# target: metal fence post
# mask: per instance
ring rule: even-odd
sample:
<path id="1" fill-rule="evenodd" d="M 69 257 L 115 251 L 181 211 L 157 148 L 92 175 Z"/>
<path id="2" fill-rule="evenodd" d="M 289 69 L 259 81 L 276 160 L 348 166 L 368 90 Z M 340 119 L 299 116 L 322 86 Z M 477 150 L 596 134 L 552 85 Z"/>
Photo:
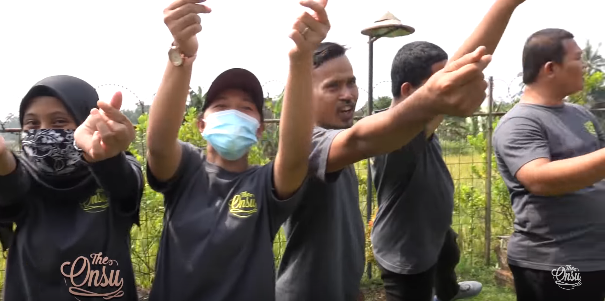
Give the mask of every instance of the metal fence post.
<path id="1" fill-rule="evenodd" d="M 486 199 L 485 214 L 485 264 L 489 266 L 490 265 L 491 249 L 491 207 L 492 195 L 491 191 L 492 177 L 492 152 L 493 112 L 493 99 L 494 81 L 492 75 L 489 78 L 489 93 L 488 97 L 487 122 L 486 149 L 486 166 L 485 195 Z"/>
<path id="2" fill-rule="evenodd" d="M 371 161 L 369 157 L 367 160 L 367 179 L 366 183 L 367 187 L 366 212 L 367 216 L 366 227 L 368 227 L 372 217 L 372 211 L 373 187 L 371 167 Z M 367 117 L 373 113 L 373 41 L 370 36 L 369 47 L 369 69 L 368 92 L 368 97 L 367 108 L 368 108 Z M 372 265 L 369 261 L 366 268 L 366 272 L 368 279 L 372 279 Z"/>

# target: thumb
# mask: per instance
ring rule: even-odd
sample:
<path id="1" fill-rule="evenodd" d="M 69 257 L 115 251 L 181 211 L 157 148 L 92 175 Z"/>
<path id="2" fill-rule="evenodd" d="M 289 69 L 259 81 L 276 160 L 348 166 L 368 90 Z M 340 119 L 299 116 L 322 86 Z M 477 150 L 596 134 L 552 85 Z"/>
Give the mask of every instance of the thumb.
<path id="1" fill-rule="evenodd" d="M 474 52 L 470 53 L 469 53 L 454 61 L 449 63 L 444 69 L 445 72 L 451 72 L 459 69 L 465 66 L 466 65 L 478 62 L 486 53 L 486 48 L 483 46 L 479 46 Z"/>
<path id="2" fill-rule="evenodd" d="M 118 110 L 121 108 L 122 102 L 122 93 L 118 91 L 118 92 L 115 93 L 110 102 L 110 105 L 114 108 Z"/>

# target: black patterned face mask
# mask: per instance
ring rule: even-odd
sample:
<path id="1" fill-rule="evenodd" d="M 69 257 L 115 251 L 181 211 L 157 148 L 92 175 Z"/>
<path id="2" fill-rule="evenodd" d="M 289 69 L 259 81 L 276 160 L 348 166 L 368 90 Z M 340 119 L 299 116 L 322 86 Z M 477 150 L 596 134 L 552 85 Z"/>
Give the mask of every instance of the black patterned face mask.
<path id="1" fill-rule="evenodd" d="M 67 175 L 87 165 L 82 159 L 81 151 L 76 148 L 74 144 L 74 130 L 52 129 L 39 129 L 37 130 L 28 130 L 23 132 L 22 137 L 22 148 L 26 157 L 37 167 L 39 172 L 49 175 Z"/>

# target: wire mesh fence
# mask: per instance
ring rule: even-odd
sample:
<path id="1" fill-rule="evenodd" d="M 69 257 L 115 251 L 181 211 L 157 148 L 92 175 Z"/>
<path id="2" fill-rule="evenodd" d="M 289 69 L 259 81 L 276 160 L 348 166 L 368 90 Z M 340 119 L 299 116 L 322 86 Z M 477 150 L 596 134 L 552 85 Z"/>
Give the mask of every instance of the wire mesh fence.
<path id="1" fill-rule="evenodd" d="M 508 235 L 512 233 L 513 218 L 508 191 L 497 171 L 491 144 L 491 136 L 498 119 L 505 112 L 494 112 L 493 97 L 489 97 L 487 112 L 478 113 L 468 118 L 447 118 L 436 133 L 440 138 L 444 159 L 449 169 L 455 184 L 453 223 L 452 227 L 459 235 L 458 241 L 462 257 L 473 265 L 490 265 L 495 262 L 496 255 L 492 250 L 499 235 Z M 140 227 L 132 227 L 131 254 L 138 284 L 142 291 L 150 288 L 154 277 L 155 262 L 162 228 L 164 209 L 162 196 L 151 190 L 147 185 L 141 204 Z M 367 266 L 365 278 L 377 278 L 379 274 L 374 265 L 369 233 L 371 229 L 371 220 L 377 209 L 376 193 L 368 179 L 368 159 L 355 163 L 359 184 L 359 208 L 366 225 L 366 252 Z M 279 119 L 266 119 L 264 137 L 250 153 L 251 164 L 264 164 L 273 159 L 277 150 Z M 138 136 L 131 149 L 138 157 L 142 164 L 145 164 L 145 141 L 146 119 L 144 114 L 138 120 L 137 132 Z M 193 122 L 187 123 L 187 117 L 180 134 L 181 139 L 202 147 L 206 145 Z M 0 131 L 14 151 L 20 152 L 20 129 L 1 126 Z M 287 241 L 281 230 L 274 242 L 276 266 L 280 260 Z M 0 260 L 0 275 L 4 279 L 4 260 Z M 595 115 L 605 117 L 602 110 L 596 110 Z M 146 112 L 146 106 L 141 102 L 141 113 Z M 195 118 L 195 114 L 191 113 L 188 119 Z"/>

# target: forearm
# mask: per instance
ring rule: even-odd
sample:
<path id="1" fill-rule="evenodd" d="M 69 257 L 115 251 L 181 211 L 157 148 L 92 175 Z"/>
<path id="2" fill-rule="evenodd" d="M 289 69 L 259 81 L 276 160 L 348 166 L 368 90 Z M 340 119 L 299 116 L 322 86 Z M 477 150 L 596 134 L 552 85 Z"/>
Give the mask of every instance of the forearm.
<path id="1" fill-rule="evenodd" d="M 391 152 L 400 148 L 407 144 L 415 137 L 424 130 L 428 123 L 438 115 L 429 105 L 430 101 L 424 88 L 420 88 L 406 99 L 388 110 L 381 113 L 369 116 L 362 119 L 351 128 L 353 132 L 355 147 L 361 150 L 366 158 Z"/>
<path id="2" fill-rule="evenodd" d="M 192 72 L 192 62 L 187 62 L 178 68 L 171 63 L 168 63 L 160 86 L 156 94 L 149 112 L 149 116 L 147 134 L 147 140 L 148 150 L 152 155 L 161 156 L 164 154 L 171 155 L 178 146 L 177 142 L 179 130 L 183 120 Z"/>
<path id="3" fill-rule="evenodd" d="M 290 67 L 285 89 L 280 125 L 278 151 L 275 162 L 276 174 L 274 181 L 280 198 L 287 198 L 298 189 L 306 176 L 308 167 L 308 158 L 312 146 L 311 142 L 314 122 L 313 115 L 312 86 L 312 57 L 290 62 Z"/>
<path id="4" fill-rule="evenodd" d="M 103 190 L 109 195 L 110 199 L 120 202 L 132 200 L 136 200 L 139 196 L 143 182 L 143 177 L 140 171 L 140 166 L 133 166 L 124 153 L 120 153 L 120 154 L 112 158 L 94 163 L 90 165 L 90 170 Z M 134 169 L 139 168 L 139 172 Z"/>
<path id="5" fill-rule="evenodd" d="M 605 178 L 605 148 L 589 154 L 569 159 L 553 161 L 542 165 L 537 168 L 534 168 L 531 177 L 528 182 L 528 190 L 533 193 L 538 195 L 551 196 L 560 195 L 577 191 L 599 182 Z"/>
<path id="6" fill-rule="evenodd" d="M 31 186 L 31 180 L 25 168 L 18 162 L 16 158 L 11 152 L 7 151 L 0 159 L 2 162 L 0 165 L 0 206 L 10 206 L 21 200 L 30 190 Z"/>
<path id="7" fill-rule="evenodd" d="M 512 0 L 497 0 L 496 1 L 470 36 L 462 45 L 450 59 L 450 62 L 454 61 L 482 46 L 486 47 L 486 54 L 493 54 L 506 28 L 513 13 L 517 6 Z"/>
<path id="8" fill-rule="evenodd" d="M 481 46 L 486 47 L 486 54 L 493 54 L 497 47 L 513 13 L 516 7 L 510 0 L 497 0 L 490 9 L 473 32 L 465 41 L 462 45 L 450 59 L 449 63 L 459 59 L 463 56 L 474 51 Z M 432 120 L 427 127 L 426 136 L 429 137 L 434 133 L 446 116 L 440 115 Z"/>

